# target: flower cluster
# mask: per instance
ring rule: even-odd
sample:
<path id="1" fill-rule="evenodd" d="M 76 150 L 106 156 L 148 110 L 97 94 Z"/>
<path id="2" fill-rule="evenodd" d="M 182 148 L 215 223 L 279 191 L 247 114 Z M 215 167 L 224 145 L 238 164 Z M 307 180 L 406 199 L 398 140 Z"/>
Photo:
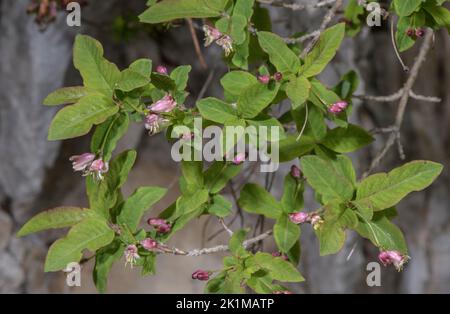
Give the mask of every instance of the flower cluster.
<path id="1" fill-rule="evenodd" d="M 328 111 L 334 114 L 338 114 L 342 112 L 348 107 L 348 103 L 344 101 L 340 101 L 331 105 L 328 109 Z"/>
<path id="2" fill-rule="evenodd" d="M 170 232 L 171 228 L 170 224 L 165 220 L 160 218 L 149 218 L 147 222 L 150 226 L 154 227 L 158 233 L 162 233 L 162 234 Z"/>
<path id="3" fill-rule="evenodd" d="M 211 46 L 210 45 L 214 42 L 224 50 L 226 56 L 229 56 L 233 51 L 233 41 L 231 37 L 225 34 L 223 34 L 217 29 L 208 25 L 204 25 L 203 30 L 205 34 L 205 47 Z"/>
<path id="4" fill-rule="evenodd" d="M 178 105 L 174 98 L 170 94 L 166 94 L 163 98 L 149 106 L 147 108 L 149 112 L 145 118 L 145 127 L 149 132 L 150 135 L 156 134 L 158 132 L 170 121 L 160 114 L 170 112 Z M 160 71 L 164 71 L 162 68 Z"/>
<path id="5" fill-rule="evenodd" d="M 405 263 L 410 259 L 409 256 L 401 254 L 400 252 L 391 250 L 386 250 L 388 251 L 383 251 L 379 253 L 378 257 L 380 261 L 384 266 L 389 266 L 387 265 L 393 264 L 397 271 L 401 271 L 402 270 Z"/>
<path id="6" fill-rule="evenodd" d="M 422 38 L 425 34 L 425 30 L 421 28 L 415 28 L 417 29 L 409 28 L 406 31 L 406 35 L 411 38 L 413 39 Z"/>
<path id="7" fill-rule="evenodd" d="M 92 175 L 99 180 L 103 180 L 103 174 L 107 172 L 109 168 L 108 163 L 104 162 L 102 158 L 95 159 L 95 154 L 89 153 L 85 153 L 81 155 L 77 155 L 70 157 L 74 171 L 79 171 L 83 173 L 83 176 Z"/>
<path id="8" fill-rule="evenodd" d="M 300 224 L 308 222 L 312 225 L 314 229 L 316 229 L 320 227 L 320 226 L 323 222 L 323 220 L 320 215 L 316 213 L 297 212 L 289 214 L 289 217 L 292 222 L 296 224 Z"/>

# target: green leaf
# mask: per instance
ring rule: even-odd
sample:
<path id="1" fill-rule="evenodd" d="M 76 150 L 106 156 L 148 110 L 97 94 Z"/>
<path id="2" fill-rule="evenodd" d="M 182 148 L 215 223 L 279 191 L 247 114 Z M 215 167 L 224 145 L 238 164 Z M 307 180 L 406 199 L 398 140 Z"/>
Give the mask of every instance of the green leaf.
<path id="1" fill-rule="evenodd" d="M 289 98 L 292 102 L 292 107 L 295 109 L 304 103 L 309 98 L 311 86 L 310 82 L 304 77 L 300 76 L 301 77 L 296 77 L 289 81 L 286 86 L 286 93 Z"/>
<path id="2" fill-rule="evenodd" d="M 273 230 L 274 234 L 275 241 L 277 245 L 281 252 L 286 253 L 291 249 L 298 240 L 300 236 L 300 227 L 295 224 L 291 222 L 288 215 L 283 213 L 277 220 Z"/>
<path id="3" fill-rule="evenodd" d="M 244 43 L 246 39 L 247 31 L 247 26 L 248 22 L 246 17 L 242 15 L 236 13 L 232 15 L 231 20 L 231 29 L 230 34 L 233 39 L 233 40 L 236 45 L 240 45 Z"/>
<path id="4" fill-rule="evenodd" d="M 130 63 L 129 69 L 143 76 L 149 80 L 152 72 L 152 68 L 153 64 L 152 65 L 152 61 L 153 60 L 142 58 L 135 61 L 131 64 Z"/>
<path id="5" fill-rule="evenodd" d="M 84 219 L 93 216 L 94 212 L 90 210 L 85 208 L 73 207 L 60 207 L 51 209 L 38 214 L 32 218 L 18 231 L 17 236 L 22 237 L 32 233 L 34 233 L 45 230 L 50 229 L 64 228 L 72 226 L 78 223 Z"/>
<path id="6" fill-rule="evenodd" d="M 229 0 L 165 0 L 155 4 L 152 6 L 139 16 L 140 21 L 144 23 L 152 23 L 152 24 L 171 21 L 171 20 L 185 18 L 203 18 L 219 16 L 224 9 L 228 1 Z"/>
<path id="7" fill-rule="evenodd" d="M 439 175 L 442 171 L 443 165 L 429 161 L 413 161 L 393 170 L 387 174 L 385 173 L 379 173 L 368 177 L 359 184 L 355 203 L 368 204 L 372 204 L 375 210 L 382 210 L 393 206 L 410 193 L 414 191 L 419 191 L 424 189 L 430 185 Z"/>
<path id="8" fill-rule="evenodd" d="M 260 31 L 257 35 L 261 47 L 269 56 L 270 61 L 276 68 L 280 72 L 284 74 L 289 74 L 287 73 L 296 74 L 300 67 L 300 60 L 292 50 L 291 51 L 282 38 L 275 34 L 270 32 L 266 32 Z"/>
<path id="9" fill-rule="evenodd" d="M 215 98 L 210 97 L 201 100 L 197 103 L 197 107 L 199 110 L 202 117 L 208 120 L 222 124 L 224 124 L 230 121 L 234 121 L 238 119 L 236 110 L 230 105 L 220 100 Z"/>
<path id="10" fill-rule="evenodd" d="M 280 162 L 287 162 L 302 156 L 312 151 L 315 146 L 315 140 L 308 136 L 303 135 L 299 141 L 297 141 L 297 136 L 288 135 L 285 139 L 281 140 L 279 144 L 279 158 Z"/>
<path id="11" fill-rule="evenodd" d="M 242 208 L 248 212 L 263 215 L 269 218 L 276 219 L 278 218 L 282 211 L 281 206 L 273 196 L 259 185 L 250 183 L 245 185 L 241 192 L 239 200 L 239 204 Z"/>
<path id="12" fill-rule="evenodd" d="M 273 280 L 271 276 L 266 273 L 268 272 L 261 270 L 252 275 L 250 279 L 247 281 L 247 285 L 254 291 L 259 294 L 272 294 L 276 291 L 280 291 L 287 290 L 276 284 L 273 284 Z"/>
<path id="13" fill-rule="evenodd" d="M 190 65 L 184 65 L 176 68 L 170 73 L 170 76 L 175 82 L 177 89 L 178 90 L 182 91 L 186 89 L 188 80 L 189 78 L 189 74 L 192 68 Z"/>
<path id="14" fill-rule="evenodd" d="M 306 156 L 301 158 L 302 170 L 312 188 L 323 197 L 324 204 L 334 200 L 347 201 L 352 199 L 355 188 L 356 177 L 351 160 L 346 156 L 340 155 L 334 160 L 327 160 L 317 156 Z"/>
<path id="15" fill-rule="evenodd" d="M 129 172 L 134 164 L 136 157 L 136 151 L 130 150 L 120 154 L 113 159 L 110 164 L 109 170 L 102 181 L 97 181 L 91 176 L 87 177 L 86 182 L 86 188 L 89 200 L 90 208 L 99 213 L 104 217 L 109 217 L 110 215 L 109 211 L 116 203 L 120 191 L 119 190 L 125 182 Z"/>
<path id="16" fill-rule="evenodd" d="M 47 96 L 43 102 L 44 105 L 51 106 L 74 103 L 78 101 L 85 96 L 89 94 L 90 90 L 83 86 L 77 86 L 73 87 L 67 87 L 59 89 L 53 92 Z"/>
<path id="17" fill-rule="evenodd" d="M 95 285 L 99 292 L 103 293 L 106 292 L 107 284 L 107 278 L 110 271 L 113 265 L 113 263 L 122 257 L 125 247 L 120 241 L 116 240 L 108 245 L 98 250 L 95 257 L 95 265 L 93 271 L 93 278 Z"/>
<path id="18" fill-rule="evenodd" d="M 245 239 L 248 232 L 248 230 L 246 229 L 240 229 L 234 233 L 230 239 L 229 244 L 229 249 L 232 254 L 236 256 L 242 256 L 246 254 L 248 254 L 243 246 L 243 243 Z"/>
<path id="19" fill-rule="evenodd" d="M 397 226 L 390 222 L 384 211 L 374 214 L 372 221 L 369 221 L 361 218 L 357 227 L 355 230 L 363 237 L 368 239 L 374 243 L 378 247 L 384 250 L 397 250 L 403 254 L 408 254 L 407 244 L 403 235 L 401 231 Z"/>
<path id="20" fill-rule="evenodd" d="M 337 253 L 341 250 L 345 242 L 346 235 L 345 230 L 346 227 L 355 228 L 358 223 L 356 214 L 351 210 L 337 204 L 327 204 L 325 208 L 325 213 L 323 217 L 324 221 L 315 231 L 320 243 L 320 255 L 323 256 Z"/>
<path id="21" fill-rule="evenodd" d="M 129 116 L 125 113 L 119 113 L 107 119 L 104 123 L 103 123 L 96 127 L 96 129 L 92 137 L 91 144 L 91 151 L 98 154 L 102 156 L 104 161 L 109 161 L 111 157 L 112 153 L 116 147 L 118 141 L 124 136 L 128 129 L 129 123 Z"/>
<path id="22" fill-rule="evenodd" d="M 254 0 L 236 0 L 233 11 L 233 14 L 238 14 L 243 16 L 247 19 L 245 20 L 250 20 L 253 14 L 253 12 Z"/>
<path id="23" fill-rule="evenodd" d="M 437 24 L 441 27 L 446 27 L 448 33 L 450 34 L 450 11 L 446 8 L 442 6 L 431 6 L 428 5 L 424 7 L 427 12 L 431 15 L 436 23 Z"/>
<path id="24" fill-rule="evenodd" d="M 257 83 L 258 82 L 255 76 L 247 72 L 241 71 L 231 71 L 224 75 L 220 81 L 226 93 L 227 94 L 233 97 L 236 101 L 238 97 L 242 92 L 242 91 L 248 87 Z"/>
<path id="25" fill-rule="evenodd" d="M 114 232 L 108 225 L 105 219 L 94 217 L 90 217 L 73 226 L 66 237 L 58 240 L 51 245 L 48 252 L 45 263 L 45 272 L 58 271 L 66 268 L 67 265 L 72 262 L 79 262 L 82 257 L 82 251 L 86 249 L 94 252 L 100 248 L 105 246 L 112 242 L 114 238 Z"/>
<path id="26" fill-rule="evenodd" d="M 344 37 L 345 33 L 345 23 L 340 23 L 336 25 L 325 30 L 320 37 L 319 41 L 310 53 L 306 56 L 304 64 L 300 72 L 303 76 L 307 77 L 311 77 L 321 73 L 328 64 L 334 57 Z"/>
<path id="27" fill-rule="evenodd" d="M 141 272 L 141 276 L 143 276 L 154 275 L 156 271 L 156 256 L 155 252 L 150 254 L 143 257 L 143 263 Z"/>
<path id="28" fill-rule="evenodd" d="M 153 72 L 151 75 L 151 81 L 154 86 L 158 89 L 158 93 L 162 94 L 161 97 L 157 97 L 161 99 L 164 94 L 162 91 L 166 91 L 168 92 L 172 91 L 176 89 L 176 83 L 171 77 L 164 74 Z M 152 97 L 154 101 L 155 99 L 153 98 L 153 94 Z"/>
<path id="29" fill-rule="evenodd" d="M 180 197 L 177 201 L 177 206 L 176 210 L 177 214 L 177 217 L 188 214 L 195 211 L 208 201 L 209 197 L 209 191 L 205 189 L 200 189 L 190 195 L 184 195 Z"/>
<path id="30" fill-rule="evenodd" d="M 236 165 L 220 161 L 214 163 L 205 171 L 204 176 L 205 187 L 207 187 L 211 194 L 215 194 L 221 191 L 232 178 L 239 174 L 242 169 L 242 165 Z"/>
<path id="31" fill-rule="evenodd" d="M 97 40 L 85 35 L 77 35 L 74 47 L 74 67 L 80 71 L 85 86 L 96 90 L 102 93 L 106 96 L 112 98 L 113 92 L 115 85 L 119 80 L 121 75 L 116 65 L 106 60 L 103 56 L 103 48 Z"/>
<path id="32" fill-rule="evenodd" d="M 396 13 L 400 16 L 408 16 L 418 9 L 423 1 L 424 0 L 394 0 L 395 9 Z"/>
<path id="33" fill-rule="evenodd" d="M 76 104 L 67 106 L 59 111 L 54 118 L 49 129 L 48 140 L 59 140 L 77 137 L 87 134 L 94 124 L 99 124 L 106 120 L 109 117 L 117 112 L 119 108 L 110 100 L 99 94 L 88 94 L 88 95 L 79 100 Z"/>
<path id="34" fill-rule="evenodd" d="M 121 74 L 120 80 L 119 80 L 114 88 L 122 91 L 129 92 L 133 90 L 144 86 L 151 82 L 149 77 L 142 74 L 133 70 L 134 69 L 125 69 Z"/>
<path id="35" fill-rule="evenodd" d="M 275 257 L 270 254 L 266 253 L 259 252 L 254 256 L 257 264 L 262 268 L 268 270 L 271 276 L 274 280 L 278 280 L 284 282 L 299 282 L 304 281 L 304 279 L 297 269 L 290 263 L 280 258 Z"/>
<path id="36" fill-rule="evenodd" d="M 304 188 L 303 183 L 295 178 L 289 173 L 285 177 L 284 184 L 284 188 L 282 197 L 281 202 L 283 209 L 285 213 L 290 213 L 298 211 L 304 206 L 303 197 Z"/>
<path id="37" fill-rule="evenodd" d="M 232 205 L 230 201 L 221 195 L 214 195 L 212 199 L 212 203 L 209 208 L 208 211 L 209 213 L 214 215 L 220 218 L 223 218 L 229 216 L 232 212 Z"/>
<path id="38" fill-rule="evenodd" d="M 237 106 L 238 112 L 245 118 L 253 118 L 257 116 L 263 110 L 274 100 L 278 92 L 279 84 L 271 85 L 273 84 L 265 85 L 260 83 L 256 83 L 246 88 L 240 95 L 238 99 Z"/>
<path id="39" fill-rule="evenodd" d="M 194 192 L 199 189 L 203 188 L 203 163 L 200 161 L 182 161 L 181 168 L 184 179 L 187 184 L 187 190 Z"/>
<path id="40" fill-rule="evenodd" d="M 298 132 L 301 131 L 305 124 L 305 120 L 307 117 L 306 126 L 303 134 L 311 136 L 315 141 L 319 142 L 326 136 L 327 132 L 327 127 L 322 110 L 315 106 L 310 103 L 308 103 L 304 106 L 299 107 L 292 111 L 292 115 L 295 121 Z M 306 115 L 306 107 L 308 107 L 308 115 Z M 300 140 L 300 141 L 304 140 L 303 135 Z"/>
<path id="41" fill-rule="evenodd" d="M 374 138 L 365 130 L 353 124 L 349 124 L 347 128 L 336 128 L 328 132 L 326 136 L 322 142 L 323 145 L 332 150 L 339 153 L 347 153 L 355 151 L 373 142 Z"/>
<path id="42" fill-rule="evenodd" d="M 164 196 L 168 189 L 157 187 L 140 187 L 123 203 L 120 209 L 120 213 L 116 220 L 120 224 L 126 225 L 132 232 L 136 231 L 139 224 L 145 211 L 147 210 L 156 203 Z"/>

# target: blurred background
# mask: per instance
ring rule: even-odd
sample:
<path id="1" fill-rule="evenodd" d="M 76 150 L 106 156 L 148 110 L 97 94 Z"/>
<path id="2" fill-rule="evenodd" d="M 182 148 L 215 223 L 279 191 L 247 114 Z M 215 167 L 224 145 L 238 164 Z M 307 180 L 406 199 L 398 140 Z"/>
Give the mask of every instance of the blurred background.
<path id="1" fill-rule="evenodd" d="M 67 288 L 64 273 L 43 273 L 44 258 L 49 245 L 64 232 L 60 231 L 46 232 L 17 239 L 14 234 L 27 219 L 43 210 L 63 205 L 87 206 L 83 178 L 73 173 L 68 157 L 88 150 L 89 137 L 59 142 L 47 142 L 47 129 L 56 109 L 42 106 L 42 101 L 48 93 L 60 87 L 81 84 L 81 79 L 71 63 L 74 36 L 79 33 L 91 35 L 101 41 L 105 48 L 105 56 L 123 68 L 138 57 L 152 58 L 154 65 L 164 64 L 170 69 L 183 64 L 193 65 L 188 88 L 192 104 L 198 96 L 221 96 L 220 77 L 228 70 L 222 60 L 222 52 L 214 46 L 202 51 L 208 65 L 207 70 L 202 67 L 196 54 L 188 26 L 182 21 L 172 28 L 137 24 L 136 16 L 144 10 L 146 0 L 89 1 L 82 9 L 82 27 L 67 27 L 65 12 L 57 12 L 55 21 L 46 25 L 45 17 L 40 24 L 35 21 L 36 15 L 27 15 L 30 0 L 0 0 L 0 293 L 96 293 L 91 277 L 92 261 L 83 265 L 82 287 Z M 319 257 L 318 242 L 309 227 L 302 229 L 302 257 L 300 269 L 307 281 L 291 288 L 297 293 L 450 293 L 450 196 L 448 167 L 450 160 L 449 124 L 450 114 L 450 38 L 446 32 L 438 32 L 433 47 L 414 87 L 416 93 L 443 98 L 441 104 L 410 100 L 401 134 L 407 160 L 426 159 L 444 163 L 445 169 L 441 177 L 424 192 L 412 194 L 398 206 L 399 216 L 396 221 L 405 233 L 412 259 L 404 271 L 398 274 L 393 268 L 382 269 L 382 286 L 371 288 L 366 285 L 367 263 L 376 260 L 377 250 L 371 244 L 349 232 L 344 250 L 335 256 Z M 365 29 L 354 39 L 346 39 L 334 62 L 320 78 L 331 86 L 350 69 L 356 70 L 361 78 L 360 94 L 375 95 L 389 95 L 401 88 L 406 77 L 394 54 L 385 22 L 382 27 Z M 178 257 L 165 255 L 158 257 L 156 276 L 140 278 L 138 269 L 124 268 L 124 261 L 117 262 L 110 276 L 108 291 L 112 293 L 201 293 L 204 284 L 190 279 L 190 274 L 198 268 L 220 269 L 222 256 Z M 148 215 L 155 216 L 178 196 L 178 165 L 169 158 L 170 148 L 162 135 L 149 137 L 141 124 L 134 124 L 116 151 L 132 148 L 138 149 L 138 159 L 125 188 L 126 195 L 141 185 L 156 185 L 170 187 L 169 193 Z M 319 9 L 296 11 L 279 8 L 270 8 L 275 31 L 283 36 L 316 30 L 325 11 Z M 169 243 L 185 250 L 224 243 L 228 240 L 226 234 L 215 235 L 221 228 L 218 222 L 202 218 L 191 223 Z M 357 102 L 352 120 L 368 129 L 390 126 L 394 122 L 397 102 L 387 103 Z M 366 170 L 371 159 L 382 146 L 387 135 L 380 134 L 375 143 L 352 156 L 359 174 Z M 376 170 L 385 171 L 402 164 L 397 149 L 393 148 Z M 273 184 L 273 194 L 280 195 L 282 179 L 291 165 L 283 165 Z M 403 55 L 407 64 L 411 65 L 417 52 L 417 46 Z M 313 208 L 313 193 L 307 193 L 306 208 Z M 266 241 L 263 249 L 270 252 L 275 250 L 274 243 Z M 245 216 L 244 225 L 252 226 L 257 219 Z M 265 182 L 263 176 L 253 175 L 251 181 Z M 231 228 L 239 228 L 241 222 L 238 218 Z M 202 33 L 196 35 L 202 40 Z"/>

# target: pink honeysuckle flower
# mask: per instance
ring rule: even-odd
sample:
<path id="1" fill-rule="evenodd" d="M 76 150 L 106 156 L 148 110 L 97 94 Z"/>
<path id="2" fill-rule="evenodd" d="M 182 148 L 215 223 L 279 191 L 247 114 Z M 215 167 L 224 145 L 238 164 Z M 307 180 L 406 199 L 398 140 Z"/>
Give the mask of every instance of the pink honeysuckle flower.
<path id="1" fill-rule="evenodd" d="M 217 29 L 208 25 L 204 25 L 203 28 L 203 30 L 205 34 L 205 47 L 206 47 L 210 46 L 213 42 L 217 41 L 221 36 L 222 38 L 222 33 Z"/>
<path id="2" fill-rule="evenodd" d="M 389 251 L 383 251 L 379 253 L 378 257 L 380 261 L 384 266 L 389 266 L 387 265 L 393 264 L 397 271 L 401 271 L 402 270 L 405 263 L 409 260 L 409 256 L 404 255 L 397 251 L 391 250 L 387 250 Z"/>
<path id="3" fill-rule="evenodd" d="M 187 132 L 181 135 L 181 139 L 186 140 L 190 140 L 194 138 L 194 132 Z"/>
<path id="4" fill-rule="evenodd" d="M 319 214 L 314 213 L 310 215 L 309 220 L 311 223 L 314 229 L 317 230 L 321 225 L 324 221 L 323 220 Z"/>
<path id="5" fill-rule="evenodd" d="M 203 281 L 208 281 L 210 276 L 210 273 L 208 271 L 202 270 L 196 270 L 192 275 L 192 279 Z"/>
<path id="6" fill-rule="evenodd" d="M 109 170 L 109 166 L 107 162 L 105 162 L 101 159 L 97 159 L 92 162 L 89 168 L 89 174 L 93 174 L 98 180 L 102 180 L 103 178 L 103 174 L 107 172 Z"/>
<path id="7" fill-rule="evenodd" d="M 154 227 L 158 233 L 166 233 L 170 232 L 171 228 L 170 224 L 165 220 L 160 218 L 149 218 L 147 222 L 149 225 Z"/>
<path id="8" fill-rule="evenodd" d="M 158 248 L 158 242 L 151 238 L 147 238 L 143 240 L 140 243 L 144 249 L 148 250 L 150 251 L 155 249 Z"/>
<path id="9" fill-rule="evenodd" d="M 283 76 L 281 72 L 276 72 L 274 75 L 274 79 L 278 82 L 282 80 L 283 78 Z"/>
<path id="10" fill-rule="evenodd" d="M 240 153 L 238 154 L 233 158 L 232 163 L 236 165 L 238 165 L 242 164 L 245 160 L 246 156 L 245 153 Z"/>
<path id="11" fill-rule="evenodd" d="M 340 101 L 333 104 L 328 108 L 329 112 L 336 114 L 338 114 L 345 110 L 347 108 L 348 104 L 348 103 L 344 101 Z"/>
<path id="12" fill-rule="evenodd" d="M 169 120 L 163 118 L 156 114 L 152 113 L 149 113 L 145 118 L 144 123 L 145 127 L 149 132 L 150 136 L 151 135 L 158 133 L 169 121 Z"/>
<path id="13" fill-rule="evenodd" d="M 136 245 L 132 244 L 130 245 L 128 245 L 124 253 L 126 261 L 125 265 L 130 264 L 131 268 L 133 268 L 133 266 L 136 262 L 136 260 L 140 258 L 139 254 L 138 253 L 138 249 Z"/>
<path id="14" fill-rule="evenodd" d="M 225 56 L 229 56 L 233 51 L 233 45 L 232 47 L 233 42 L 232 38 L 230 36 L 226 35 L 224 35 L 216 41 L 216 44 L 220 46 L 224 50 L 225 54 Z"/>
<path id="15" fill-rule="evenodd" d="M 69 159 L 72 163 L 72 164 L 74 171 L 86 171 L 90 166 L 94 160 L 95 158 L 95 154 L 89 153 L 85 153 L 81 155 L 75 155 L 69 158 Z"/>
<path id="16" fill-rule="evenodd" d="M 165 75 L 168 75 L 168 70 L 165 66 L 161 65 L 159 65 L 158 67 L 157 65 L 156 71 L 157 73 Z"/>
<path id="17" fill-rule="evenodd" d="M 262 75 L 258 76 L 258 81 L 263 84 L 266 85 L 270 82 L 270 76 L 268 75 Z"/>
<path id="18" fill-rule="evenodd" d="M 297 212 L 289 214 L 290 221 L 296 224 L 301 224 L 307 222 L 309 219 L 309 214 L 305 212 Z"/>
<path id="19" fill-rule="evenodd" d="M 290 173 L 293 178 L 299 179 L 301 176 L 301 172 L 299 168 L 295 165 L 292 165 L 291 168 Z"/>
<path id="20" fill-rule="evenodd" d="M 177 104 L 173 97 L 169 94 L 166 94 L 164 97 L 148 107 L 149 110 L 154 113 L 158 113 L 169 112 L 173 110 L 176 106 Z"/>

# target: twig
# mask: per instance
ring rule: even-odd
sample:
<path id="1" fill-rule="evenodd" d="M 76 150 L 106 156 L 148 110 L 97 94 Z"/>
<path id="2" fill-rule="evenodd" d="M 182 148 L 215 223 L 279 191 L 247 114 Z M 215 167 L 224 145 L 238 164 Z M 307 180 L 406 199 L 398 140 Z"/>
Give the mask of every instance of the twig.
<path id="1" fill-rule="evenodd" d="M 422 46 L 421 46 L 419 54 L 416 59 L 413 66 L 408 78 L 403 88 L 398 108 L 394 125 L 398 131 L 390 134 L 384 146 L 375 157 L 372 161 L 370 166 L 368 170 L 363 174 L 362 178 L 366 178 L 379 164 L 389 150 L 395 143 L 398 139 L 398 134 L 403 121 L 407 104 L 414 84 L 417 79 L 419 71 L 425 60 L 428 53 L 430 49 L 433 37 L 433 33 L 431 30 L 427 30 Z"/>
<path id="2" fill-rule="evenodd" d="M 381 96 L 359 95 L 353 95 L 353 98 L 370 101 L 381 102 L 391 102 L 399 100 L 402 97 L 404 89 L 402 88 L 395 93 L 390 95 L 385 96 Z M 409 94 L 410 97 L 417 100 L 434 103 L 439 103 L 443 100 L 437 97 L 429 96 L 418 95 L 416 94 L 411 90 Z"/>
<path id="3" fill-rule="evenodd" d="M 233 235 L 233 231 L 228 227 L 224 221 L 224 219 L 223 218 L 219 218 L 219 222 L 226 232 L 231 236 Z"/>
<path id="4" fill-rule="evenodd" d="M 317 42 L 319 39 L 321 34 L 327 27 L 333 18 L 336 14 L 337 10 L 342 6 L 342 0 L 336 0 L 331 8 L 327 13 L 323 19 L 320 27 L 316 34 L 313 38 L 312 40 L 302 52 L 300 56 L 303 60 L 306 56 L 311 50 Z"/>
<path id="5" fill-rule="evenodd" d="M 284 1 L 276 0 L 257 0 L 259 3 L 276 7 L 280 7 L 290 9 L 294 11 L 302 10 L 306 9 L 321 8 L 332 4 L 336 2 L 336 0 L 326 0 L 311 4 L 289 4 L 282 2 Z"/>
<path id="6" fill-rule="evenodd" d="M 193 19 L 188 18 L 185 20 L 187 20 L 189 28 L 194 45 L 196 53 L 199 59 L 199 61 L 202 67 L 206 70 L 208 67 L 203 56 L 197 36 L 192 20 Z"/>

